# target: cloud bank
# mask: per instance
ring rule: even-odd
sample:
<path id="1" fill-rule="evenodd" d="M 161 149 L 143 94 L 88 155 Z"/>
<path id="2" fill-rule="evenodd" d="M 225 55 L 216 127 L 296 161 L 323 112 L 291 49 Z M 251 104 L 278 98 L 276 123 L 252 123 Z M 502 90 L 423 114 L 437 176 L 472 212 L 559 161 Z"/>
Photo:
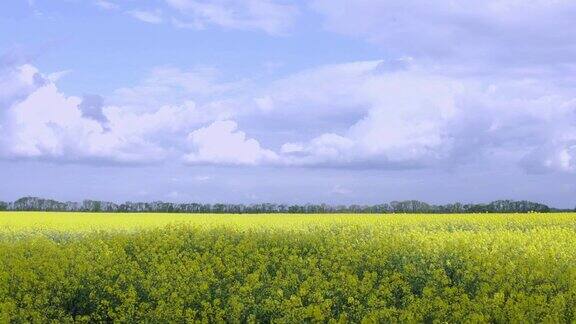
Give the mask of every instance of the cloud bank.
<path id="1" fill-rule="evenodd" d="M 85 162 L 94 160 L 118 163 L 157 163 L 172 158 L 188 164 L 267 165 L 282 167 L 338 167 L 394 169 L 413 168 L 451 168 L 466 164 L 515 165 L 529 172 L 576 172 L 576 98 L 553 83 L 535 79 L 474 79 L 446 74 L 412 63 L 380 60 L 328 65 L 287 76 L 256 90 L 249 87 L 239 96 L 238 89 L 206 79 L 198 80 L 187 72 L 165 74 L 154 71 L 144 87 L 118 90 L 112 99 L 119 102 L 108 104 L 101 96 L 87 95 L 82 98 L 64 95 L 53 82 L 29 65 L 5 68 L 0 79 L 6 90 L 2 96 L 2 154 L 4 158 L 56 159 Z M 274 132 L 265 122 L 271 118 L 282 120 L 293 132 L 266 146 L 256 137 L 241 130 L 237 120 L 255 120 L 253 129 L 258 135 Z M 188 91 L 180 98 L 181 102 L 142 108 L 134 98 L 144 101 L 149 98 L 159 101 L 186 86 L 193 86 L 198 91 Z M 218 99 L 208 98 L 198 105 L 192 98 L 203 93 L 217 94 Z M 342 127 L 335 129 L 332 122 L 318 124 L 318 120 L 341 120 Z M 147 93 L 155 89 L 163 89 L 158 93 Z"/>
<path id="2" fill-rule="evenodd" d="M 356 61 L 322 65 L 285 74 L 266 81 L 244 78 L 227 78 L 218 68 L 199 66 L 187 70 L 169 66 L 157 67 L 138 83 L 125 85 L 108 94 L 67 95 L 57 87 L 59 75 L 44 74 L 31 65 L 16 61 L 4 63 L 0 69 L 0 153 L 3 159 L 44 159 L 73 161 L 79 163 L 161 163 L 172 160 L 184 164 L 383 169 L 450 169 L 468 165 L 489 168 L 512 166 L 529 173 L 576 173 L 576 80 L 576 35 L 572 26 L 576 12 L 576 4 L 571 1 L 532 1 L 494 0 L 479 2 L 368 0 L 315 0 L 305 3 L 270 0 L 165 0 L 162 7 L 148 10 L 120 7 L 118 1 L 94 1 L 102 9 L 119 9 L 143 21 L 160 24 L 169 21 L 178 27 L 199 29 L 215 27 L 233 30 L 259 31 L 272 35 L 287 35 L 299 14 L 318 15 L 324 30 L 363 40 L 381 49 L 384 59 Z"/>

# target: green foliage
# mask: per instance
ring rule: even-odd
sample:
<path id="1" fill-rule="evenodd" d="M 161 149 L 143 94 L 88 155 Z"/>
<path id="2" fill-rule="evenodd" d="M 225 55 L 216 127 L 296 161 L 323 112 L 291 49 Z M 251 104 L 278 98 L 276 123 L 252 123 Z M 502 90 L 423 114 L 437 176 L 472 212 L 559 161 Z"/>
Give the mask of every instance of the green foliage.
<path id="1" fill-rule="evenodd" d="M 40 231 L 18 237 L 6 235 L 0 237 L 0 322 L 194 322 L 500 322 L 572 322 L 576 320 L 576 231 L 574 222 L 552 223 L 548 226 L 532 226 L 528 224 L 440 222 L 415 226 L 365 226 L 346 224 L 314 226 L 296 230 L 275 228 L 245 229 L 226 227 L 177 226 L 131 232 L 56 233 Z"/>
<path id="2" fill-rule="evenodd" d="M 389 213 L 459 214 L 464 213 L 526 213 L 530 212 L 545 213 L 562 210 L 551 208 L 544 204 L 527 201 L 499 200 L 486 204 L 464 204 L 458 203 L 442 205 L 432 205 L 416 200 L 394 201 L 389 204 L 336 206 L 321 204 L 289 205 L 283 204 L 263 203 L 246 205 L 242 204 L 225 204 L 221 203 L 213 204 L 154 202 L 127 202 L 120 204 L 103 201 L 85 200 L 81 203 L 73 202 L 63 202 L 35 197 L 23 197 L 13 202 L 5 203 L 4 208 L 0 201 L 0 210 L 19 211 L 83 212 L 132 213 L 201 213 L 224 214 L 232 213 L 239 214 L 258 214 L 281 213 L 297 214 L 352 213 L 356 214 Z"/>

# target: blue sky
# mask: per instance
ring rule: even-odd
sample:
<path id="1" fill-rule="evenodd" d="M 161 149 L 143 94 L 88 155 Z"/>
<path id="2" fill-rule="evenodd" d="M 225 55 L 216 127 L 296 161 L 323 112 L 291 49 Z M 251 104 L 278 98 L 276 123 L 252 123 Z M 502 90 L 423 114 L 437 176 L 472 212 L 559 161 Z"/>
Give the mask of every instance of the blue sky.
<path id="1" fill-rule="evenodd" d="M 67 200 L 95 199 L 227 202 L 283 202 L 374 203 L 402 199 L 418 199 L 436 203 L 457 201 L 478 202 L 504 198 L 537 200 L 565 208 L 576 204 L 576 36 L 572 23 L 576 17 L 576 5 L 572 1 L 516 0 L 463 1 L 335 0 L 288 1 L 274 0 L 162 0 L 150 1 L 110 0 L 10 0 L 0 3 L 0 178 L 0 199 L 9 200 L 28 194 Z"/>

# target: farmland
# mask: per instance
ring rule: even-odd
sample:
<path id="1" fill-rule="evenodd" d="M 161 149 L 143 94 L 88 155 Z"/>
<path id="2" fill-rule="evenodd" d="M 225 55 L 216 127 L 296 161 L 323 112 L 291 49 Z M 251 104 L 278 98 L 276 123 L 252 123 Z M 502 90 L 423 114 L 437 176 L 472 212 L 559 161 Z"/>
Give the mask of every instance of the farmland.
<path id="1" fill-rule="evenodd" d="M 336 321 L 347 322 L 430 322 L 434 321 L 515 322 L 572 322 L 576 320 L 576 214 L 514 214 L 420 215 L 402 214 L 380 215 L 331 215 L 121 214 L 0 212 L 0 322 L 85 322 L 104 321 L 185 322 L 189 321 L 266 322 Z"/>

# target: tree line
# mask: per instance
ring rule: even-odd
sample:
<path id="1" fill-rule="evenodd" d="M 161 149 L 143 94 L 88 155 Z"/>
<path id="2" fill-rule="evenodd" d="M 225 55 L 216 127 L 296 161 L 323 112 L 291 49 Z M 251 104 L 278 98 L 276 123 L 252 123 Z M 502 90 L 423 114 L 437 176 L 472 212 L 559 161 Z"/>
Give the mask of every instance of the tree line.
<path id="1" fill-rule="evenodd" d="M 217 204 L 157 202 L 127 202 L 118 204 L 113 202 L 92 200 L 85 200 L 81 202 L 63 202 L 35 197 L 24 197 L 12 202 L 0 202 L 0 210 L 7 211 L 46 211 L 69 212 L 152 212 L 175 213 L 519 213 L 536 212 L 543 213 L 573 210 L 552 208 L 544 204 L 530 201 L 499 200 L 484 204 L 480 203 L 453 203 L 441 205 L 430 204 L 416 200 L 398 201 L 373 205 L 340 205 L 318 204 L 277 204 L 273 203 L 239 204 L 215 203 Z"/>

